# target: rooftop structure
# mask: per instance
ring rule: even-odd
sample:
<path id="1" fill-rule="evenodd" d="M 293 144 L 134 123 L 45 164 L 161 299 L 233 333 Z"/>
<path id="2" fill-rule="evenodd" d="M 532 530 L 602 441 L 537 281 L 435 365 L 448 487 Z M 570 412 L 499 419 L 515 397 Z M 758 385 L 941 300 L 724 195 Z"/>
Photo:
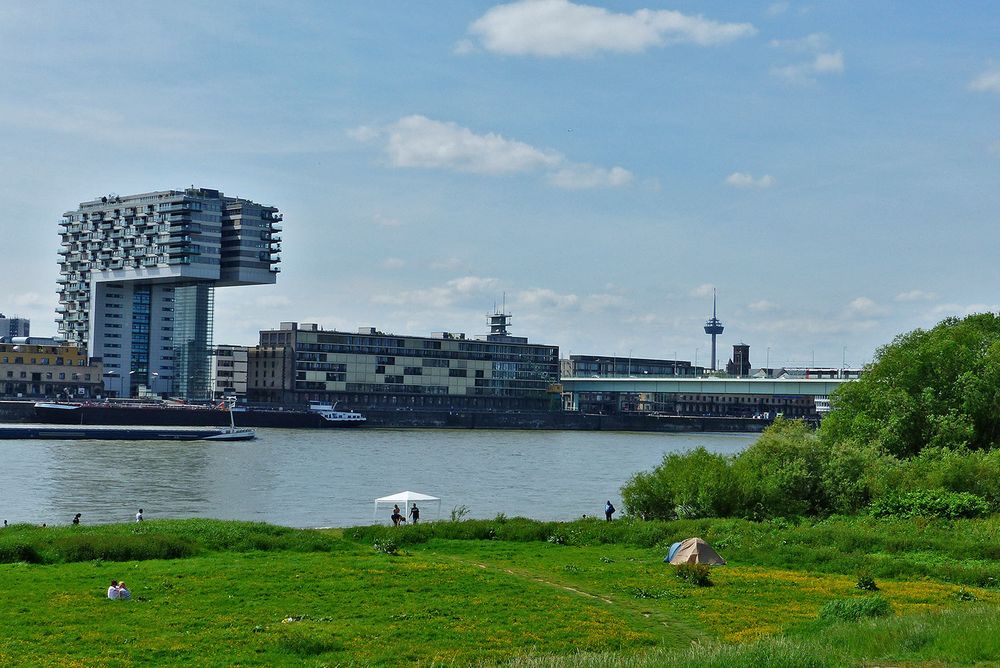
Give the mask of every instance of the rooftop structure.
<path id="1" fill-rule="evenodd" d="M 279 268 L 281 217 L 276 208 L 224 195 L 217 190 L 193 187 L 185 190 L 157 191 L 128 196 L 110 195 L 80 204 L 78 209 L 64 213 L 61 234 L 58 324 L 61 334 L 104 360 L 106 389 L 120 395 L 133 396 L 141 385 L 186 398 L 210 397 L 210 359 L 215 286 L 274 284 Z"/>

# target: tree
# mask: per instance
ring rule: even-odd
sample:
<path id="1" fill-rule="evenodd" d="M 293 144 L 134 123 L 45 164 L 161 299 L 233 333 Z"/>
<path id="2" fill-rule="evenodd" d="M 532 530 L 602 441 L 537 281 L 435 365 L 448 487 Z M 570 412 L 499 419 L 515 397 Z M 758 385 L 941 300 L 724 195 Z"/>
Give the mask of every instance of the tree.
<path id="1" fill-rule="evenodd" d="M 822 433 L 829 442 L 853 441 L 875 445 L 898 457 L 911 457 L 926 447 L 987 449 L 997 446 L 1000 439 L 1000 316 L 989 313 L 944 320 L 931 330 L 918 329 L 896 337 L 893 342 L 879 349 L 874 362 L 867 367 L 859 380 L 842 385 L 832 396 L 833 411 L 823 420 Z"/>

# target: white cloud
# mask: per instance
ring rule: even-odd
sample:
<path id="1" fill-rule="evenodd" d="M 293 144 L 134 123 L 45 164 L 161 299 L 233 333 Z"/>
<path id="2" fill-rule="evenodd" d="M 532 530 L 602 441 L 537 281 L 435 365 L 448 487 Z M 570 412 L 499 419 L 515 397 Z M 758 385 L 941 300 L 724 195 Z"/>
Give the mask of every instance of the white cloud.
<path id="1" fill-rule="evenodd" d="M 292 306 L 292 300 L 285 295 L 266 295 L 266 296 L 255 297 L 254 304 L 258 307 L 266 308 L 273 307 L 277 307 Z"/>
<path id="2" fill-rule="evenodd" d="M 769 42 L 769 46 L 773 48 L 791 49 L 795 51 L 816 53 L 827 48 L 830 42 L 829 37 L 822 33 L 813 33 L 801 38 L 779 39 L 773 39 Z"/>
<path id="3" fill-rule="evenodd" d="M 776 16 L 780 15 L 784 13 L 789 9 L 790 3 L 785 1 L 780 2 L 775 2 L 770 5 L 767 10 L 767 14 L 771 16 Z"/>
<path id="4" fill-rule="evenodd" d="M 704 297 L 713 296 L 716 285 L 709 283 L 705 283 L 696 287 L 691 290 L 690 295 L 694 297 Z"/>
<path id="5" fill-rule="evenodd" d="M 373 216 L 372 223 L 380 227 L 393 228 L 400 227 L 401 223 L 399 220 L 394 218 L 385 216 L 377 211 Z"/>
<path id="6" fill-rule="evenodd" d="M 576 294 L 560 294 L 548 288 L 532 288 L 520 292 L 515 295 L 515 301 L 518 306 L 531 308 L 558 309 L 565 309 L 577 307 L 580 301 Z"/>
<path id="7" fill-rule="evenodd" d="M 607 187 L 619 187 L 632 182 L 633 175 L 629 171 L 617 166 L 607 169 L 584 164 L 578 164 L 565 167 L 549 174 L 548 181 L 555 186 L 566 189 L 585 189 Z"/>
<path id="8" fill-rule="evenodd" d="M 770 187 L 775 184 L 775 179 L 770 175 L 766 174 L 758 178 L 753 177 L 750 173 L 734 172 L 725 179 L 725 183 L 733 187 L 743 189 L 765 189 Z"/>
<path id="9" fill-rule="evenodd" d="M 776 310 L 779 307 L 774 303 L 765 299 L 748 304 L 747 308 L 753 311 L 760 312 L 768 312 Z"/>
<path id="10" fill-rule="evenodd" d="M 499 284 L 498 279 L 485 277 L 467 276 L 447 281 L 444 285 L 421 289 L 402 291 L 394 291 L 389 294 L 375 295 L 372 300 L 376 303 L 394 305 L 423 306 L 442 309 L 473 299 L 480 300 L 497 292 Z"/>
<path id="11" fill-rule="evenodd" d="M 14 295 L 11 300 L 14 305 L 21 308 L 26 308 L 47 305 L 51 300 L 44 298 L 39 294 L 35 292 L 28 292 L 26 293 Z"/>
<path id="12" fill-rule="evenodd" d="M 977 303 L 964 305 L 951 303 L 937 305 L 927 312 L 927 317 L 934 322 L 936 322 L 948 317 L 963 317 L 975 314 L 990 313 L 996 313 L 1000 312 L 1000 304 L 993 304 Z"/>
<path id="13" fill-rule="evenodd" d="M 771 71 L 773 75 L 795 83 L 810 83 L 815 82 L 815 78 L 820 75 L 839 74 L 844 71 L 843 55 L 841 51 L 817 54 L 811 61 L 780 67 L 773 68 Z"/>
<path id="14" fill-rule="evenodd" d="M 994 68 L 984 72 L 978 76 L 969 83 L 969 89 L 974 91 L 985 92 L 1000 92 L 1000 68 Z"/>
<path id="15" fill-rule="evenodd" d="M 452 270 L 460 269 L 465 264 L 460 258 L 450 257 L 432 261 L 428 267 L 434 270 Z"/>
<path id="16" fill-rule="evenodd" d="M 902 302 L 925 301 L 935 299 L 937 294 L 916 289 L 896 295 L 894 300 Z"/>
<path id="17" fill-rule="evenodd" d="M 847 306 L 846 310 L 848 315 L 852 317 L 868 317 L 884 314 L 884 309 L 871 299 L 864 296 L 860 296 L 851 301 Z"/>
<path id="18" fill-rule="evenodd" d="M 382 141 L 390 164 L 396 167 L 441 169 L 491 175 L 541 172 L 547 174 L 547 180 L 554 186 L 571 189 L 623 186 L 631 182 L 633 175 L 628 170 L 617 166 L 606 168 L 570 161 L 556 151 L 540 149 L 523 142 L 509 139 L 495 133 L 478 134 L 453 122 L 436 121 L 421 115 L 411 115 L 381 129 L 364 126 L 350 133 L 356 138 L 367 142 Z"/>
<path id="19" fill-rule="evenodd" d="M 649 48 L 679 43 L 687 43 L 703 46 L 717 45 L 755 34 L 757 29 L 746 23 L 722 23 L 674 11 L 641 9 L 631 14 L 615 13 L 603 8 L 572 3 L 568 0 L 523 0 L 493 7 L 469 27 L 469 33 L 476 37 L 484 49 L 501 54 L 552 57 L 581 56 L 605 51 L 621 53 L 639 53 Z M 468 46 L 458 47 L 467 50 Z"/>
<path id="20" fill-rule="evenodd" d="M 391 269 L 395 269 L 400 268 L 406 265 L 405 261 L 399 258 L 390 257 L 383 260 L 382 265 L 384 268 Z"/>

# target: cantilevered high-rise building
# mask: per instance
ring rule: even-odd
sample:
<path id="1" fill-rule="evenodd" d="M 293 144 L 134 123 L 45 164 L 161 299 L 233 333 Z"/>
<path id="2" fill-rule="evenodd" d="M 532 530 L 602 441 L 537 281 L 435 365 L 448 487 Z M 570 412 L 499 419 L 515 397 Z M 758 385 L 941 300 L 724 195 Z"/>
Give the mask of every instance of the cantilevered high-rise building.
<path id="1" fill-rule="evenodd" d="M 279 270 L 281 217 L 276 208 L 224 195 L 216 190 L 193 187 L 185 190 L 158 191 L 124 197 L 112 195 L 81 203 L 77 210 L 64 213 L 61 228 L 58 328 L 67 339 L 86 346 L 91 356 L 103 358 L 106 391 L 122 396 L 132 396 L 141 384 L 155 392 L 190 398 L 209 398 L 210 358 L 212 342 L 214 287 L 274 284 Z"/>

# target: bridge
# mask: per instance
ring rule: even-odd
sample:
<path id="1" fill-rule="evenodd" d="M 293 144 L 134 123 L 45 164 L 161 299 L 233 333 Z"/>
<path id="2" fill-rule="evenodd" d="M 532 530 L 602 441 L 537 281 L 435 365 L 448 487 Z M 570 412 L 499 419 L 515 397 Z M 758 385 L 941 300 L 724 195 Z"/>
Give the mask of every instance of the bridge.
<path id="1" fill-rule="evenodd" d="M 571 377 L 562 379 L 560 387 L 564 410 L 603 413 L 635 412 L 692 415 L 752 416 L 761 414 L 780 413 L 793 417 L 812 417 L 829 410 L 829 402 L 826 398 L 849 378 L 751 378 L 648 376 L 631 376 Z"/>
<path id="2" fill-rule="evenodd" d="M 564 393 L 576 394 L 582 392 L 656 393 L 754 395 L 763 396 L 798 396 L 821 397 L 829 396 L 836 388 L 850 380 L 829 378 L 817 379 L 788 379 L 710 377 L 631 376 L 627 377 L 602 377 L 592 378 L 572 377 L 560 379 Z"/>

